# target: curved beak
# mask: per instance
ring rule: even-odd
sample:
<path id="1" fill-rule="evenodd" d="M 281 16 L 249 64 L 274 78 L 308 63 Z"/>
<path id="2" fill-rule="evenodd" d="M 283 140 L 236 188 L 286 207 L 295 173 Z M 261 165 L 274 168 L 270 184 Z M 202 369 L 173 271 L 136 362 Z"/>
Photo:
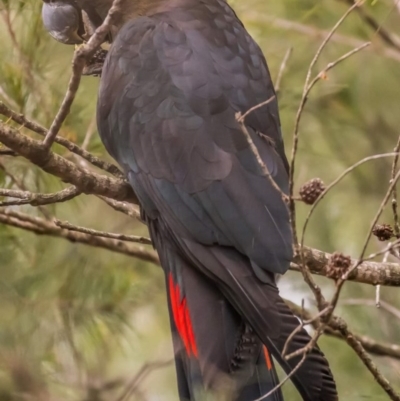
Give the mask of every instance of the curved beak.
<path id="1" fill-rule="evenodd" d="M 46 29 L 54 39 L 64 44 L 68 44 L 72 45 L 76 44 L 80 44 L 84 42 L 85 28 L 81 10 L 75 4 L 71 4 L 66 2 L 50 0 L 44 0 L 42 11 L 42 17 L 43 23 Z"/>

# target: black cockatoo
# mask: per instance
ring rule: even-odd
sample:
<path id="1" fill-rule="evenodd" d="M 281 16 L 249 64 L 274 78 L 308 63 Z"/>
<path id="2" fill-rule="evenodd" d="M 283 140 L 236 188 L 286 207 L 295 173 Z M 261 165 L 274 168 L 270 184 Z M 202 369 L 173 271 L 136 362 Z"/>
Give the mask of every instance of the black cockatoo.
<path id="1" fill-rule="evenodd" d="M 274 274 L 282 274 L 288 269 L 292 256 L 292 237 L 287 206 L 260 166 L 236 118 L 238 112 L 242 113 L 274 96 L 274 89 L 264 56 L 226 0 L 125 0 L 120 17 L 110 33 L 113 43 L 104 65 L 99 93 L 97 116 L 98 129 L 107 150 L 120 164 L 139 199 L 143 217 L 147 224 L 165 274 L 180 399 L 198 401 L 208 392 L 219 400 L 254 401 L 271 391 L 278 382 L 271 354 L 288 374 L 302 357 L 285 360 L 281 354 L 286 341 L 299 323 L 280 297 Z M 87 23 L 93 29 L 100 25 L 112 4 L 112 0 L 44 0 L 43 21 L 52 35 L 64 43 L 77 43 L 84 39 Z M 267 104 L 249 113 L 245 120 L 245 127 L 273 179 L 285 194 L 288 189 L 288 166 L 281 134 L 277 102 L 275 98 Z M 335 383 L 326 359 L 316 345 L 291 378 L 304 401 L 333 401 L 338 399 Z M 294 336 L 288 348 L 289 353 L 306 345 L 310 339 L 304 328 Z M 283 400 L 281 390 L 276 390 L 264 400 L 275 401 Z"/>

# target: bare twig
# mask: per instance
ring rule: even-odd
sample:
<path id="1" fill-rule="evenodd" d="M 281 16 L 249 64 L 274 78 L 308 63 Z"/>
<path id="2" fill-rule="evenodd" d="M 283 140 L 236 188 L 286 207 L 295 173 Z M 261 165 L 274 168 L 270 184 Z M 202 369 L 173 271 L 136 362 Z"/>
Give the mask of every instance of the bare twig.
<path id="1" fill-rule="evenodd" d="M 24 191 L 28 190 L 24 183 L 23 180 L 21 180 L 12 173 L 8 169 L 5 164 L 0 161 L 0 169 L 4 171 L 4 172 L 14 185 L 18 187 L 20 189 Z M 44 217 L 48 219 L 50 216 L 50 214 L 45 207 L 38 205 L 38 210 L 42 213 Z"/>
<path id="2" fill-rule="evenodd" d="M 312 88 L 321 77 L 321 73 L 317 75 L 311 83 L 310 82 L 312 71 L 319 58 L 320 55 L 327 44 L 335 32 L 340 26 L 351 12 L 360 4 L 358 3 L 349 8 L 346 12 L 333 27 L 321 44 L 316 53 L 309 66 L 304 84 L 302 97 L 297 111 L 293 136 L 293 140 L 290 166 L 289 189 L 289 199 L 290 197 L 289 206 L 291 215 L 292 231 L 293 229 L 294 240 L 296 244 L 298 243 L 296 231 L 296 225 L 295 204 L 293 199 L 294 189 L 294 180 L 295 164 L 299 139 L 299 130 L 300 122 L 305 105 L 308 99 L 308 96 Z"/>
<path id="3" fill-rule="evenodd" d="M 95 236 L 63 229 L 59 227 L 54 223 L 38 217 L 34 217 L 26 214 L 10 210 L 0 210 L 0 223 L 19 228 L 32 232 L 39 235 L 44 235 L 63 238 L 75 243 L 81 243 L 110 250 L 143 260 L 155 264 L 159 264 L 158 256 L 155 251 L 149 250 L 142 246 L 136 246 L 132 244 L 128 244 L 123 241 Z"/>
<path id="4" fill-rule="evenodd" d="M 275 94 L 268 99 L 252 107 L 244 113 L 237 113 L 236 118 L 239 123 L 244 123 L 246 117 L 253 112 L 258 109 L 266 105 L 267 105 L 275 99 L 276 98 Z"/>
<path id="5" fill-rule="evenodd" d="M 85 135 L 84 140 L 81 146 L 82 150 L 86 150 L 90 143 L 90 141 L 96 129 L 96 115 L 94 115 L 91 120 L 88 127 Z"/>
<path id="6" fill-rule="evenodd" d="M 365 254 L 370 240 L 372 235 L 372 232 L 378 221 L 392 193 L 393 189 L 396 185 L 400 177 L 400 172 L 399 170 L 391 182 L 387 191 L 379 207 L 377 212 L 372 221 L 363 246 L 362 249 L 359 259 L 360 263 L 362 263 Z"/>
<path id="7" fill-rule="evenodd" d="M 346 322 L 341 319 L 336 317 L 331 324 L 334 329 L 338 330 L 353 350 L 354 350 L 361 360 L 371 373 L 375 379 L 386 393 L 387 393 L 391 400 L 396 401 L 400 401 L 400 396 L 383 375 L 368 354 L 359 339 L 349 330 Z"/>
<path id="8" fill-rule="evenodd" d="M 397 209 L 398 205 L 397 195 L 397 191 L 396 187 L 393 188 L 392 197 L 392 209 L 394 221 L 394 231 L 397 238 L 400 238 L 400 229 L 398 211 Z M 397 142 L 397 143 L 394 149 L 394 151 L 396 154 L 393 161 L 392 165 L 391 174 L 391 181 L 393 181 L 396 173 L 399 158 L 400 144 L 400 135 Z"/>
<path id="9" fill-rule="evenodd" d="M 335 32 L 340 26 L 346 18 L 360 3 L 357 3 L 349 8 L 330 31 L 319 47 L 308 69 L 303 89 L 303 93 L 296 116 L 293 137 L 293 141 L 289 177 L 289 205 L 290 217 L 294 241 L 294 244 L 298 245 L 298 240 L 296 224 L 296 215 L 294 195 L 294 182 L 295 164 L 299 139 L 299 129 L 301 117 L 310 92 L 315 84 L 318 82 L 327 71 L 366 46 L 365 44 L 358 48 L 351 51 L 335 61 L 331 63 L 310 82 L 313 68 L 317 62 L 321 53 Z M 317 302 L 319 310 L 325 309 L 327 303 L 321 291 L 320 287 L 316 284 L 309 271 L 305 263 L 301 263 L 300 268 L 304 279 L 312 291 Z M 295 249 L 295 253 L 302 257 L 302 249 Z"/>
<path id="10" fill-rule="evenodd" d="M 21 205 L 29 204 L 33 206 L 37 206 L 63 202 L 70 200 L 80 195 L 81 192 L 75 187 L 73 186 L 54 193 L 48 194 L 34 193 L 26 191 L 7 189 L 0 188 L 0 196 L 16 198 L 19 200 L 15 201 L 6 201 L 0 202 L 0 207 L 10 206 Z"/>
<path id="11" fill-rule="evenodd" d="M 87 60 L 89 60 L 104 41 L 116 16 L 119 14 L 122 0 L 114 0 L 113 4 L 109 11 L 107 16 L 102 24 L 89 39 L 88 43 L 80 47 L 75 51 L 72 63 L 72 75 L 68 85 L 68 89 L 58 112 L 43 142 L 43 147 L 45 150 L 49 150 L 63 123 L 69 113 L 79 87 L 84 67 Z"/>
<path id="12" fill-rule="evenodd" d="M 99 195 L 98 198 L 100 199 L 111 207 L 115 210 L 117 211 L 125 214 L 140 221 L 142 221 L 140 215 L 139 207 L 130 203 L 117 201 L 113 199 L 103 196 Z"/>
<path id="13" fill-rule="evenodd" d="M 303 247 L 306 230 L 310 221 L 312 215 L 318 205 L 322 199 L 326 196 L 328 192 L 343 180 L 346 176 L 352 172 L 358 167 L 365 163 L 370 161 L 388 157 L 394 157 L 398 156 L 398 153 L 387 153 L 383 154 L 380 154 L 366 157 L 358 161 L 348 168 L 333 181 L 331 182 L 319 196 L 311 207 L 305 220 L 302 230 L 301 238 L 300 243 L 300 247 Z"/>
<path id="14" fill-rule="evenodd" d="M 375 301 L 368 299 L 347 299 L 341 302 L 342 305 L 351 305 L 370 306 L 376 306 Z M 400 309 L 399 309 L 388 303 L 384 301 L 380 300 L 380 308 L 386 311 L 391 314 L 395 317 L 400 320 Z"/>
<path id="15" fill-rule="evenodd" d="M 329 31 L 322 30 L 313 26 L 302 24 L 298 22 L 263 14 L 252 12 L 254 11 L 248 11 L 247 16 L 253 20 L 261 21 L 274 27 L 288 31 L 292 31 L 319 40 L 325 37 L 329 34 Z M 383 47 L 372 45 L 368 50 L 386 58 L 400 62 L 400 52 L 396 49 L 388 47 Z M 335 33 L 331 38 L 330 41 L 354 48 L 363 44 L 364 42 L 355 37 Z"/>
<path id="16" fill-rule="evenodd" d="M 112 164 L 102 160 L 70 141 L 61 137 L 56 137 L 55 142 L 66 148 L 71 152 L 81 157 L 93 165 L 113 175 L 118 178 L 123 178 L 124 176 L 118 167 Z M 26 118 L 23 114 L 19 114 L 7 107 L 4 103 L 0 101 L 0 114 L 1 114 L 9 118 L 18 124 L 44 137 L 47 133 L 47 129 L 35 122 Z"/>
<path id="17" fill-rule="evenodd" d="M 295 330 L 291 333 L 286 341 L 281 354 L 287 360 L 306 352 L 314 346 L 312 344 L 311 348 L 309 342 L 306 346 L 299 350 L 297 350 L 293 353 L 287 355 L 288 348 L 294 336 L 306 326 L 311 324 L 318 320 L 327 312 L 327 307 L 317 313 L 315 316 L 309 317 L 306 321 L 300 316 L 301 321 L 299 325 Z M 323 331 L 321 329 L 320 333 Z M 316 337 L 315 341 L 318 339 Z M 304 309 L 304 307 L 301 308 Z"/>
<path id="18" fill-rule="evenodd" d="M 139 243 L 149 245 L 153 244 L 150 239 L 145 237 L 131 235 L 119 234 L 107 232 L 100 231 L 79 226 L 74 225 L 68 222 L 55 219 L 54 221 L 56 225 L 67 230 L 79 232 L 95 236 L 114 239 L 117 240 L 131 242 Z"/>
<path id="19" fill-rule="evenodd" d="M 396 344 L 385 343 L 383 342 L 379 342 L 370 337 L 364 335 L 354 334 L 355 338 L 360 342 L 367 352 L 376 355 L 381 356 L 385 356 L 400 360 L 400 346 Z M 311 312 L 303 308 L 288 300 L 285 300 L 285 302 L 294 314 L 301 319 L 306 319 L 310 321 L 314 318 Z M 343 340 L 343 337 L 329 321 L 325 327 L 323 334 L 331 336 Z M 320 322 L 317 320 L 313 320 L 312 325 L 314 329 L 318 329 L 320 326 Z"/>
<path id="20" fill-rule="evenodd" d="M 257 108 L 262 106 L 258 105 L 249 110 L 245 114 L 237 113 L 236 118 L 241 127 L 241 129 L 256 160 L 264 176 L 266 176 L 271 184 L 278 192 L 286 203 L 288 200 L 288 196 L 286 195 L 275 181 L 262 159 L 259 153 L 257 148 L 254 144 L 250 134 L 246 126 L 244 121 L 244 117 L 249 114 L 249 112 L 253 111 Z M 276 97 L 274 96 L 269 99 L 260 105 L 264 105 L 268 103 Z"/>
<path id="21" fill-rule="evenodd" d="M 394 48 L 400 52 L 400 42 L 398 38 L 382 26 L 382 23 L 380 23 L 361 6 L 356 9 L 356 10 L 359 15 L 363 21 L 373 29 L 374 33 L 380 37 L 386 44 Z M 353 0 L 343 0 L 350 5 L 356 2 Z"/>
<path id="22" fill-rule="evenodd" d="M 274 388 L 264 395 L 253 401 L 260 401 L 264 400 L 271 395 L 281 387 L 283 386 L 285 382 L 291 378 L 302 365 L 304 362 L 306 358 L 306 353 L 304 353 L 300 361 L 299 362 L 288 375 L 286 375 L 284 379 L 279 382 L 279 384 L 274 387 Z"/>
<path id="23" fill-rule="evenodd" d="M 347 59 L 356 53 L 362 50 L 371 44 L 369 41 L 345 54 L 333 62 L 330 63 L 318 74 L 315 77 L 308 85 L 305 89 L 296 117 L 295 126 L 293 137 L 293 145 L 292 152 L 290 173 L 289 192 L 289 196 L 291 199 L 290 204 L 289 202 L 291 213 L 292 227 L 296 233 L 295 216 L 295 205 L 293 196 L 294 184 L 294 171 L 298 145 L 299 137 L 299 126 L 303 111 L 308 98 L 310 92 L 314 86 L 326 73 L 328 71 L 333 68 L 341 62 Z M 295 234 L 296 244 L 297 242 L 297 237 Z"/>
<path id="24" fill-rule="evenodd" d="M 155 370 L 171 365 L 173 361 L 172 359 L 165 361 L 160 361 L 152 362 L 144 364 L 135 376 L 131 379 L 122 393 L 115 401 L 124 401 L 128 399 L 132 393 L 134 393 L 140 382 L 144 380 L 145 377 Z"/>
<path id="25" fill-rule="evenodd" d="M 362 262 L 374 228 L 381 214 L 391 195 L 393 188 L 400 177 L 400 171 L 399 171 L 390 185 L 380 205 L 376 214 L 373 219 L 362 249 L 360 256 L 356 262 L 348 268 L 340 278 L 336 282 L 336 290 L 329 304 L 330 309 L 323 318 L 325 323 L 332 320 L 333 313 L 339 300 L 342 288 L 350 275 Z M 346 339 L 349 345 L 353 348 L 381 386 L 393 400 L 397 400 L 400 401 L 400 395 L 393 389 L 388 381 L 381 373 L 369 357 L 362 345 L 349 330 L 347 326 L 347 323 L 335 316 L 335 322 L 339 322 L 336 327 Z"/>
<path id="26" fill-rule="evenodd" d="M 278 94 L 280 90 L 281 83 L 283 76 L 283 74 L 286 68 L 287 63 L 292 53 L 293 49 L 291 46 L 286 52 L 279 69 L 278 75 L 275 84 L 275 90 L 276 94 Z"/>

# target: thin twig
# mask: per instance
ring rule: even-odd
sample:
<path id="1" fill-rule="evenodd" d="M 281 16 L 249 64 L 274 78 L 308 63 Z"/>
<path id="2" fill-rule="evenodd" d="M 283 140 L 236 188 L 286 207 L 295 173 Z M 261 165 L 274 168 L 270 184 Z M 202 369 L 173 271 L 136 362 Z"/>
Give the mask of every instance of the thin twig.
<path id="1" fill-rule="evenodd" d="M 347 299 L 343 301 L 341 301 L 341 305 L 351 305 L 370 306 L 376 306 L 375 301 L 368 299 Z M 400 309 L 399 309 L 388 303 L 384 301 L 380 300 L 380 307 L 381 309 L 386 311 L 391 314 L 395 317 L 400 320 Z"/>
<path id="2" fill-rule="evenodd" d="M 275 100 L 276 96 L 274 95 L 268 99 L 252 107 L 244 113 L 237 113 L 236 118 L 239 123 L 244 123 L 246 117 L 253 112 L 258 109 L 266 105 L 267 105 L 274 100 Z"/>
<path id="3" fill-rule="evenodd" d="M 322 73 L 318 74 L 310 83 L 311 76 L 313 68 L 317 62 L 321 53 L 335 32 L 347 17 L 359 3 L 357 3 L 348 9 L 331 30 L 321 44 L 309 66 L 304 84 L 302 97 L 298 109 L 296 116 L 293 137 L 292 151 L 290 164 L 289 179 L 289 206 L 290 218 L 295 248 L 295 254 L 300 253 L 301 261 L 303 258 L 302 249 L 296 249 L 298 242 L 296 223 L 296 215 L 295 202 L 293 198 L 294 192 L 294 182 L 295 164 L 299 139 L 299 129 L 301 117 L 308 98 L 309 93 L 317 81 L 322 78 Z M 327 304 L 321 290 L 312 277 L 305 263 L 301 263 L 300 268 L 302 274 L 305 281 L 312 291 L 317 302 L 319 310 L 324 309 Z M 329 64 L 324 70 L 325 72 L 336 65 L 341 61 L 350 56 L 363 47 L 360 47 L 346 54 L 334 62 Z"/>
<path id="4" fill-rule="evenodd" d="M 277 95 L 279 93 L 282 80 L 285 69 L 286 69 L 287 63 L 293 51 L 293 49 L 291 46 L 286 52 L 279 69 L 277 78 L 275 84 L 275 91 Z"/>
<path id="5" fill-rule="evenodd" d="M 45 205 L 63 202 L 70 200 L 80 195 L 82 193 L 74 186 L 72 186 L 55 193 L 46 194 L 40 193 L 33 193 L 29 191 L 16 190 L 0 188 L 0 196 L 16 198 L 19 200 L 15 201 L 0 201 L 0 207 L 11 206 L 23 205 L 28 204 L 35 206 Z"/>
<path id="6" fill-rule="evenodd" d="M 397 193 L 397 189 L 395 186 L 392 193 L 393 197 L 392 198 L 392 209 L 394 221 L 394 231 L 397 238 L 400 238 L 400 229 L 398 212 L 397 208 L 398 206 Z M 393 161 L 391 171 L 391 182 L 394 178 L 396 173 L 399 157 L 400 145 L 400 135 L 399 135 L 396 146 L 395 145 L 394 151 L 396 154 Z"/>
<path id="7" fill-rule="evenodd" d="M 355 338 L 360 342 L 368 353 L 380 356 L 385 356 L 400 360 L 400 346 L 396 344 L 387 343 L 379 342 L 372 338 L 367 336 L 358 334 L 354 334 Z M 311 320 L 313 316 L 310 311 L 307 310 L 288 300 L 284 300 L 285 302 L 294 314 L 301 319 L 306 319 Z M 336 330 L 330 322 L 328 322 L 323 332 L 323 335 L 333 336 L 334 337 L 343 340 L 343 336 Z M 320 327 L 320 323 L 318 320 L 314 320 L 312 324 L 313 328 L 316 330 Z M 371 300 L 365 300 L 369 302 Z"/>
<path id="8" fill-rule="evenodd" d="M 81 157 L 93 165 L 113 175 L 118 178 L 122 178 L 125 176 L 118 167 L 112 164 L 102 160 L 89 152 L 70 141 L 59 136 L 55 138 L 55 142 L 69 150 L 71 152 Z M 7 107 L 4 103 L 0 101 L 0 114 L 1 114 L 9 118 L 18 124 L 44 137 L 48 132 L 46 128 L 35 122 L 27 118 L 22 114 L 17 113 L 11 109 Z"/>
<path id="9" fill-rule="evenodd" d="M 307 24 L 302 24 L 298 22 L 282 18 L 279 18 L 275 16 L 265 15 L 249 10 L 247 17 L 262 23 L 267 24 L 273 27 L 287 31 L 291 31 L 319 40 L 327 36 L 329 32 Z M 383 57 L 400 62 L 400 52 L 396 48 L 376 46 L 372 46 L 367 49 L 382 57 Z M 354 48 L 360 46 L 364 42 L 355 37 L 336 33 L 331 37 L 330 41 Z"/>
<path id="10" fill-rule="evenodd" d="M 294 184 L 294 175 L 295 161 L 297 152 L 299 136 L 299 126 L 303 111 L 308 98 L 310 92 L 314 86 L 329 70 L 358 52 L 364 49 L 370 45 L 370 42 L 368 42 L 348 52 L 339 58 L 332 62 L 327 65 L 323 70 L 319 72 L 309 84 L 305 90 L 296 116 L 295 128 L 293 136 L 293 144 L 291 161 L 289 190 L 290 204 L 289 202 L 292 218 L 292 227 L 296 233 L 295 216 L 295 205 L 293 196 Z M 297 244 L 297 236 L 295 236 L 296 242 Z"/>
<path id="11" fill-rule="evenodd" d="M 123 213 L 142 222 L 139 209 L 138 206 L 130 203 L 118 201 L 115 200 L 104 196 L 98 195 L 99 200 L 100 199 L 115 210 L 119 212 Z"/>
<path id="12" fill-rule="evenodd" d="M 173 361 L 172 359 L 165 361 L 159 361 L 147 363 L 143 365 L 135 376 L 130 380 L 125 389 L 122 393 L 115 401 L 123 401 L 128 399 L 129 397 L 135 390 L 141 381 L 143 381 L 145 377 L 155 370 L 171 365 Z"/>
<path id="13" fill-rule="evenodd" d="M 157 253 L 142 246 L 138 246 L 118 240 L 108 238 L 104 238 L 78 232 L 62 229 L 52 222 L 47 220 L 11 210 L 0 210 L 0 223 L 19 228 L 32 232 L 38 235 L 45 235 L 55 237 L 60 237 L 68 240 L 74 243 L 81 243 L 92 246 L 106 249 L 140 259 L 158 265 L 159 261 Z"/>
<path id="14" fill-rule="evenodd" d="M 288 196 L 282 190 L 279 186 L 275 181 L 262 159 L 260 155 L 256 146 L 255 146 L 250 134 L 245 124 L 244 120 L 244 116 L 249 113 L 249 111 L 242 115 L 241 113 L 237 113 L 236 118 L 241 127 L 242 133 L 243 133 L 254 156 L 264 176 L 266 176 L 271 184 L 278 192 L 284 201 L 287 202 L 288 200 Z M 276 96 L 269 99 L 263 103 L 270 102 Z M 253 111 L 257 106 L 256 106 L 249 110 Z"/>
<path id="15" fill-rule="evenodd" d="M 50 128 L 43 142 L 43 147 L 45 150 L 49 150 L 53 143 L 62 125 L 69 113 L 77 92 L 79 88 L 83 70 L 87 60 L 89 60 L 104 41 L 114 20 L 119 13 L 123 0 L 114 0 L 112 6 L 109 11 L 107 16 L 102 24 L 89 39 L 88 43 L 80 47 L 75 51 L 72 63 L 72 73 L 64 99 Z"/>
<path id="16" fill-rule="evenodd" d="M 306 354 L 304 353 L 300 361 L 299 362 L 288 375 L 286 375 L 284 379 L 280 381 L 278 385 L 277 385 L 271 390 L 267 393 L 261 397 L 253 401 L 260 401 L 264 400 L 271 395 L 281 387 L 283 386 L 285 382 L 289 380 L 303 364 L 306 358 Z"/>
<path id="17" fill-rule="evenodd" d="M 301 319 L 300 323 L 292 333 L 291 333 L 286 341 L 281 354 L 286 360 L 292 359 L 291 358 L 301 354 L 304 350 L 305 353 L 305 347 L 303 347 L 301 352 L 294 355 L 294 353 L 287 355 L 288 348 L 294 336 L 306 326 L 311 324 L 320 319 L 320 317 L 324 315 L 327 311 L 327 307 L 317 313 L 314 317 L 310 317 L 306 320 Z M 309 345 L 308 343 L 306 347 L 310 346 Z"/>
<path id="18" fill-rule="evenodd" d="M 371 373 L 375 379 L 386 393 L 388 394 L 391 400 L 396 401 L 400 401 L 400 395 L 396 391 L 391 385 L 389 381 L 385 378 L 376 365 L 372 360 L 359 340 L 348 328 L 347 323 L 342 320 L 344 319 L 336 318 L 332 323 L 333 327 L 340 332 L 346 341 L 350 346 L 357 354 L 361 360 Z"/>
<path id="19" fill-rule="evenodd" d="M 386 44 L 394 48 L 400 52 L 400 42 L 398 38 L 382 26 L 382 23 L 380 23 L 371 15 L 366 12 L 364 8 L 358 7 L 356 11 L 364 22 L 368 25 L 373 29 L 375 34 L 379 36 Z M 349 5 L 354 4 L 354 0 L 345 0 Z"/>
<path id="20" fill-rule="evenodd" d="M 67 230 L 79 232 L 95 236 L 114 239 L 123 241 L 139 243 L 149 245 L 153 244 L 149 238 L 138 236 L 130 235 L 113 233 L 95 230 L 84 227 L 74 225 L 70 223 L 65 221 L 61 221 L 57 219 L 54 219 L 54 223 L 58 226 Z"/>
<path id="21" fill-rule="evenodd" d="M 87 129 L 84 139 L 83 144 L 82 142 L 81 148 L 86 151 L 90 143 L 90 141 L 96 129 L 96 115 L 94 115 L 91 120 Z"/>
<path id="22" fill-rule="evenodd" d="M 366 157 L 360 160 L 349 167 L 333 181 L 331 182 L 319 196 L 311 207 L 308 213 L 303 225 L 300 243 L 300 248 L 304 247 L 304 240 L 306 231 L 311 218 L 316 208 L 322 199 L 326 196 L 328 192 L 343 180 L 346 176 L 352 172 L 358 167 L 369 161 L 375 160 L 388 157 L 393 157 L 398 156 L 398 153 L 386 153 L 384 154 L 380 154 Z"/>
<path id="23" fill-rule="evenodd" d="M 372 232 L 389 199 L 391 195 L 393 188 L 396 184 L 400 177 L 400 170 L 396 175 L 394 181 L 390 185 L 372 221 L 367 235 L 363 245 L 361 253 L 357 261 L 337 280 L 336 285 L 336 289 L 334 294 L 330 302 L 331 311 L 327 313 L 325 317 L 326 321 L 329 321 L 338 302 L 340 295 L 342 289 L 344 285 L 348 278 L 352 273 L 363 261 L 365 253 L 371 237 L 372 236 Z"/>
<path id="24" fill-rule="evenodd" d="M 317 62 L 321 53 L 333 35 L 347 17 L 359 3 L 357 3 L 349 8 L 346 12 L 333 27 L 321 44 L 316 53 L 309 66 L 304 84 L 302 97 L 298 109 L 295 120 L 295 125 L 293 135 L 293 140 L 290 166 L 289 189 L 289 206 L 291 215 L 292 231 L 293 229 L 294 240 L 296 244 L 298 243 L 296 231 L 296 224 L 295 205 L 293 200 L 292 200 L 294 192 L 294 182 L 295 164 L 299 139 L 299 130 L 300 122 L 304 108 L 308 98 L 309 93 L 313 86 L 310 87 L 310 81 L 313 68 Z M 319 73 L 316 77 L 321 77 Z M 314 82 L 313 85 L 317 82 Z"/>
<path id="25" fill-rule="evenodd" d="M 23 181 L 18 178 L 12 173 L 8 169 L 5 164 L 0 161 L 0 169 L 4 171 L 4 172 L 9 178 L 13 184 L 23 191 L 27 191 L 27 187 L 25 185 Z M 38 209 L 42 214 L 45 218 L 49 219 L 50 218 L 50 214 L 46 208 L 42 206 L 38 205 Z"/>

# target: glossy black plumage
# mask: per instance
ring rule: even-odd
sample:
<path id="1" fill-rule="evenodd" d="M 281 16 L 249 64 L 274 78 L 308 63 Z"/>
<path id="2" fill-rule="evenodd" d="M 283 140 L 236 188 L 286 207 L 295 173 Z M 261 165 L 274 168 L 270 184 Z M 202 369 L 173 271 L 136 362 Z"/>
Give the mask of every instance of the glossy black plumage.
<path id="1" fill-rule="evenodd" d="M 98 106 L 98 125 L 101 137 L 111 155 L 122 165 L 139 199 L 167 277 L 171 274 L 187 300 L 199 349 L 205 350 L 194 363 L 176 344 L 178 377 L 186 377 L 186 385 L 180 381 L 180 396 L 195 398 L 192 388 L 198 377 L 206 388 L 216 388 L 208 378 L 211 363 L 221 363 L 220 372 L 230 375 L 226 356 L 235 352 L 237 334 L 249 325 L 259 338 L 256 345 L 261 348 L 260 339 L 288 373 L 297 363 L 296 359 L 286 362 L 280 356 L 285 340 L 299 323 L 280 299 L 273 275 L 287 271 L 292 255 L 292 239 L 287 208 L 280 194 L 263 174 L 235 118 L 236 112 L 243 112 L 275 95 L 263 54 L 224 0 L 171 0 L 163 3 L 152 15 L 137 18 L 125 24 L 115 40 L 104 66 Z M 276 98 L 267 105 L 252 112 L 246 119 L 246 127 L 271 175 L 285 193 L 288 185 L 287 164 L 281 136 Z M 326 360 L 316 346 L 292 379 L 305 401 L 337 401 L 336 388 Z M 201 330 L 205 317 L 194 310 L 208 307 L 210 319 L 218 320 L 218 315 L 211 312 L 214 304 L 222 305 L 231 323 L 216 329 L 215 341 L 225 341 L 228 352 L 224 355 L 207 356 L 207 351 L 215 345 Z M 303 329 L 293 340 L 289 352 L 306 344 L 310 338 Z M 256 359 L 244 366 L 245 375 L 256 366 Z M 240 399 L 239 392 L 234 399 L 246 401 L 253 399 L 257 392 Z M 200 305 L 200 294 L 204 294 L 204 305 Z M 270 387 L 273 380 L 265 375 Z M 226 327 L 232 327 L 225 336 Z"/>

